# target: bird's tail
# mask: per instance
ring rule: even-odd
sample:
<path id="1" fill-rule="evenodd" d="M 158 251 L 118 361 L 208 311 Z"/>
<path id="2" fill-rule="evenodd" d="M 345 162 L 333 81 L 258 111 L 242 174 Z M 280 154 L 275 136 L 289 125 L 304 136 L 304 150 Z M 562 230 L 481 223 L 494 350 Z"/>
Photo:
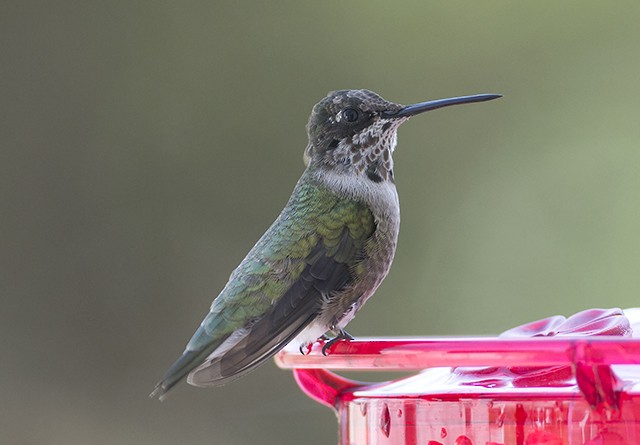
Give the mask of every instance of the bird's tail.
<path id="1" fill-rule="evenodd" d="M 167 392 L 183 379 L 188 373 L 203 362 L 210 353 L 210 349 L 197 351 L 185 350 L 183 353 L 173 364 L 167 371 L 160 382 L 156 386 L 150 395 L 151 399 L 157 397 L 162 401 L 166 396 Z"/>
<path id="2" fill-rule="evenodd" d="M 193 369 L 202 364 L 213 351 L 225 340 L 225 336 L 215 338 L 206 331 L 202 325 L 196 331 L 184 352 L 171 366 L 165 373 L 162 379 L 156 386 L 150 395 L 151 399 L 157 397 L 162 400 L 166 397 L 166 393 L 190 373 Z"/>

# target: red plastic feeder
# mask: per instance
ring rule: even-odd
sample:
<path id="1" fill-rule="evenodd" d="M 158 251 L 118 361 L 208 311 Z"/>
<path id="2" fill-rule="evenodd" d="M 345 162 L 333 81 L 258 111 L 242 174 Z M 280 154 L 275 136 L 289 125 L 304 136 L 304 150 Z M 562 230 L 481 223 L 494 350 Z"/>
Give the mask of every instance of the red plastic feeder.
<path id="1" fill-rule="evenodd" d="M 334 409 L 339 418 L 340 445 L 640 445 L 640 337 L 640 309 L 591 309 L 568 318 L 556 316 L 510 330 L 495 338 L 465 338 L 360 339 L 335 343 L 326 357 L 321 354 L 322 343 L 316 343 L 307 356 L 298 351 L 283 351 L 275 359 L 280 367 L 294 370 L 294 375 L 301 389 L 313 399 Z M 424 370 L 413 376 L 383 383 L 365 383 L 346 379 L 328 370 L 371 370 L 404 371 Z"/>

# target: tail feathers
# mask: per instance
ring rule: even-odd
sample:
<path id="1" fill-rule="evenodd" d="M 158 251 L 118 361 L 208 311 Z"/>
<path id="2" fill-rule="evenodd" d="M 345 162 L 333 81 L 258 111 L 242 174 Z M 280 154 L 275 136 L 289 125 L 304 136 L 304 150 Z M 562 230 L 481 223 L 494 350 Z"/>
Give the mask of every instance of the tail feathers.
<path id="1" fill-rule="evenodd" d="M 270 358 L 282 348 L 284 342 L 282 340 L 274 344 L 270 343 L 264 346 L 261 350 L 250 354 L 246 345 L 247 334 L 232 346 L 234 347 L 218 355 L 217 352 L 214 357 L 211 357 L 191 372 L 187 380 L 189 384 L 202 387 L 224 385 L 243 376 L 256 368 Z"/>
<path id="2" fill-rule="evenodd" d="M 260 360 L 252 363 L 251 365 L 230 373 L 223 372 L 223 357 L 218 357 L 212 360 L 208 360 L 193 370 L 187 378 L 187 382 L 191 385 L 200 387 L 221 386 L 239 378 L 256 368 L 270 357 L 267 356 Z"/>
<path id="3" fill-rule="evenodd" d="M 189 374 L 188 383 L 195 386 L 218 386 L 226 384 L 248 373 L 256 368 L 274 355 L 297 336 L 315 317 L 315 313 L 310 310 L 305 319 L 302 315 L 297 319 L 285 323 L 274 324 L 273 316 L 266 316 L 253 325 L 251 329 L 238 331 L 231 336 L 203 363 L 198 366 Z"/>
<path id="4" fill-rule="evenodd" d="M 167 392 L 183 379 L 191 370 L 202 363 L 210 352 L 209 350 L 205 350 L 195 351 L 185 350 L 181 357 L 177 359 L 175 363 L 168 369 L 163 378 L 156 386 L 150 395 L 151 399 L 157 397 L 162 401 L 166 396 Z"/>

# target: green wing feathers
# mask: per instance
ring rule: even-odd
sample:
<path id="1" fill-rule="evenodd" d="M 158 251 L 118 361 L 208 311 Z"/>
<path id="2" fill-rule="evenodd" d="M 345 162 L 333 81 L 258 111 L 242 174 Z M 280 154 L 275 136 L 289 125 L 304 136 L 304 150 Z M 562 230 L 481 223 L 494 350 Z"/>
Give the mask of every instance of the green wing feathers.
<path id="1" fill-rule="evenodd" d="M 303 175 L 285 209 L 232 274 L 226 286 L 213 303 L 210 311 L 188 344 L 184 353 L 168 371 L 152 395 L 162 395 L 191 371 L 190 383 L 203 386 L 222 384 L 251 370 L 274 354 L 288 343 L 314 319 L 320 309 L 323 296 L 341 289 L 354 280 L 354 271 L 363 254 L 366 242 L 375 232 L 375 222 L 370 209 L 363 203 L 343 198 L 310 180 Z"/>

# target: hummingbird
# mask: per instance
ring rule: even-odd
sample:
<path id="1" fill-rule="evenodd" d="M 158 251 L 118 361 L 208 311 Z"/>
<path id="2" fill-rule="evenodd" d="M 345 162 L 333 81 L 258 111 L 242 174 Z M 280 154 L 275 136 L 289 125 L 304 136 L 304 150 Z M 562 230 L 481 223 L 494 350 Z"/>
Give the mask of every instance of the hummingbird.
<path id="1" fill-rule="evenodd" d="M 168 370 L 151 395 L 162 399 L 171 388 L 186 377 L 189 384 L 202 387 L 223 385 L 251 371 L 289 344 L 299 346 L 301 353 L 320 337 L 326 340 L 322 351 L 326 355 L 329 347 L 339 340 L 354 338 L 344 329 L 386 277 L 395 254 L 400 222 L 399 202 L 395 184 L 393 157 L 399 126 L 417 114 L 453 105 L 494 100 L 502 95 L 483 94 L 428 101 L 406 106 L 388 101 L 371 90 L 334 90 L 314 106 L 307 125 L 308 143 L 304 152 L 305 169 L 284 209 L 231 275 L 226 285 L 214 300 L 208 313 L 188 343 L 184 352 Z"/>

